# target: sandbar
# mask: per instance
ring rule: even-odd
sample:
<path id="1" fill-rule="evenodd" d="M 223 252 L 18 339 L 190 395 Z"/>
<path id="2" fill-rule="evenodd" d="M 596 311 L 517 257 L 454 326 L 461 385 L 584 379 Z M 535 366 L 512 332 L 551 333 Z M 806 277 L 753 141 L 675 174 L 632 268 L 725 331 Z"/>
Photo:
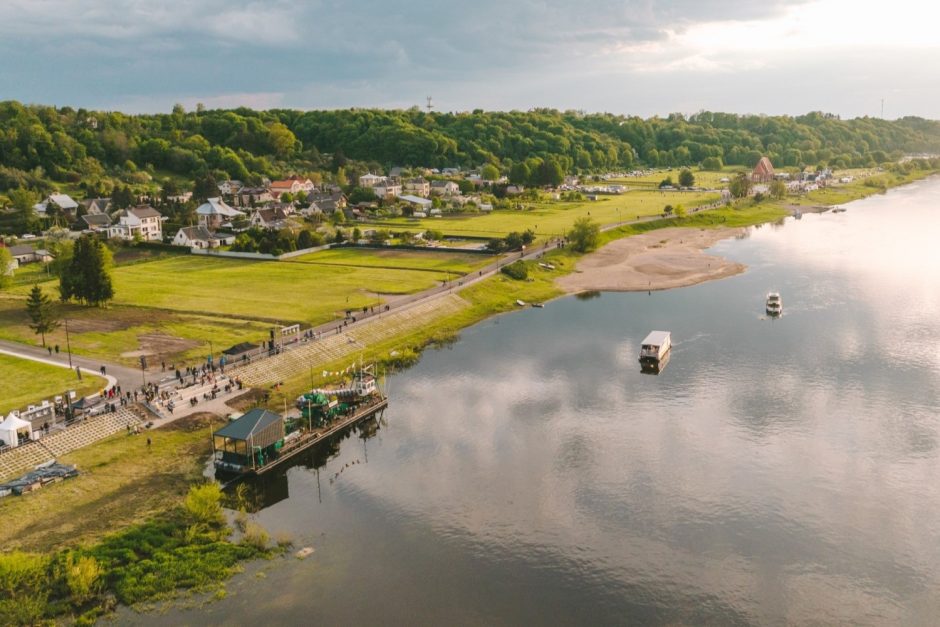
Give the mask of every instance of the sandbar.
<path id="1" fill-rule="evenodd" d="M 705 253 L 704 250 L 721 240 L 732 237 L 743 237 L 747 230 L 742 228 L 695 229 L 672 227 L 615 240 L 579 260 L 573 273 L 558 278 L 555 283 L 569 294 L 590 291 L 640 291 L 668 289 L 693 285 L 738 274 L 746 269 L 745 265 Z"/>

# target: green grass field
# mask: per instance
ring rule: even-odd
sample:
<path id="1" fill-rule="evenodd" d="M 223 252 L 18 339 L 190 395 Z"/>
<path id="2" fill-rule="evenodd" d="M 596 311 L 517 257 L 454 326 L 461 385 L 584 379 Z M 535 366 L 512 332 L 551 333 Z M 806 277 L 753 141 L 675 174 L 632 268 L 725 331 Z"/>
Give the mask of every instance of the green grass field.
<path id="1" fill-rule="evenodd" d="M 539 238 L 563 236 L 578 217 L 588 216 L 603 225 L 632 220 L 644 216 L 661 214 L 666 204 L 681 204 L 687 208 L 712 202 L 719 197 L 713 193 L 646 190 L 636 190 L 621 195 L 601 196 L 595 201 L 564 202 L 560 201 L 518 202 L 532 208 L 521 210 L 501 210 L 486 214 L 472 214 L 467 216 L 417 219 L 399 218 L 382 222 L 390 228 L 417 231 L 433 229 L 449 234 L 483 237 L 501 237 L 512 231 L 534 230 Z"/>
<path id="2" fill-rule="evenodd" d="M 98 391 L 104 387 L 105 379 L 83 373 L 83 378 L 80 382 L 73 370 L 0 354 L 0 414 L 5 414 L 15 409 L 20 409 L 43 399 L 50 399 L 56 395 L 60 395 L 69 390 L 75 390 L 79 397 Z"/>
<path id="3" fill-rule="evenodd" d="M 405 250 L 386 250 L 371 248 L 338 248 L 296 257 L 283 263 L 301 263 L 378 268 L 376 267 L 419 270 L 465 274 L 491 262 L 493 257 L 471 253 L 463 253 L 430 249 L 426 252 Z"/>

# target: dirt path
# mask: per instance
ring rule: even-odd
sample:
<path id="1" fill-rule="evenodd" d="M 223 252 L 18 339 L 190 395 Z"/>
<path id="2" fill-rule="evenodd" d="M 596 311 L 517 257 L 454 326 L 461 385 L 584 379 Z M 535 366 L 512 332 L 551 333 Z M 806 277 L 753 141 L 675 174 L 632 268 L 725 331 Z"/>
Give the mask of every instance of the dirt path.
<path id="1" fill-rule="evenodd" d="M 746 269 L 745 265 L 707 254 L 703 251 L 723 239 L 743 236 L 745 229 L 693 229 L 674 227 L 616 240 L 577 262 L 575 272 L 557 279 L 558 286 L 570 293 L 589 291 L 635 291 L 658 290 L 693 285 L 704 281 L 722 278 L 740 273 Z"/>

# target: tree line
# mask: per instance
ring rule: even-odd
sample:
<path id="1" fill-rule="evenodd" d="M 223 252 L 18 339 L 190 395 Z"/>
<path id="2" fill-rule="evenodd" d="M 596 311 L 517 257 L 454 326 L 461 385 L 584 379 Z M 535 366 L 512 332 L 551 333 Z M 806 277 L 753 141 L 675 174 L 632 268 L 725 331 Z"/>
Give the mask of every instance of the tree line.
<path id="1" fill-rule="evenodd" d="M 0 194 L 23 188 L 42 194 L 57 188 L 80 187 L 90 196 L 108 196 L 127 185 L 136 190 L 188 187 L 195 178 L 211 175 L 217 180 L 238 179 L 250 184 L 292 173 L 322 173 L 342 179 L 353 171 L 386 170 L 392 166 L 464 167 L 490 166 L 487 177 L 501 172 L 517 183 L 552 184 L 567 172 L 592 172 L 648 166 L 701 166 L 717 170 L 725 165 L 753 166 L 763 154 L 780 166 L 868 167 L 913 152 L 940 152 L 940 123 L 916 117 L 890 121 L 867 117 L 848 120 L 817 112 L 799 116 L 761 116 L 707 112 L 645 119 L 633 116 L 536 109 L 528 111 L 443 113 L 408 110 L 353 109 L 318 111 L 232 109 L 187 111 L 178 104 L 171 113 L 138 115 L 0 101 Z"/>

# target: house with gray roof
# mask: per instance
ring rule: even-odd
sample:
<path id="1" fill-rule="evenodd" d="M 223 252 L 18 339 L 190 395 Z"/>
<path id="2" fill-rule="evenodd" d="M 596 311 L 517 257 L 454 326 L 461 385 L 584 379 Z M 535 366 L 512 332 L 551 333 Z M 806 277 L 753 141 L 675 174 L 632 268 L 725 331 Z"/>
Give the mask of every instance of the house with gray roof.
<path id="1" fill-rule="evenodd" d="M 214 230 L 219 228 L 224 224 L 229 224 L 234 220 L 245 216 L 245 213 L 233 208 L 227 204 L 220 198 L 209 198 L 205 203 L 199 206 L 196 210 L 200 225 L 206 227 L 210 230 Z"/>
<path id="2" fill-rule="evenodd" d="M 139 238 L 145 241 L 162 241 L 163 237 L 162 230 L 162 222 L 166 219 L 159 212 L 149 205 L 145 205 L 123 210 L 117 215 L 117 222 L 108 228 L 109 237 L 131 240 Z"/>

